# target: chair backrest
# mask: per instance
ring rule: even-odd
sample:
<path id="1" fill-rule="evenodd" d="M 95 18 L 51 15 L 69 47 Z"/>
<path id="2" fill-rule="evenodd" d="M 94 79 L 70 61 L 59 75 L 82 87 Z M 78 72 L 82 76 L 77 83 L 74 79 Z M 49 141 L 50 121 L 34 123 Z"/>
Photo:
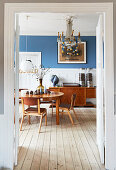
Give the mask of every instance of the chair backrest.
<path id="1" fill-rule="evenodd" d="M 36 99 L 29 97 L 25 97 L 27 98 L 21 98 L 23 109 L 23 114 L 24 112 L 24 105 L 33 106 L 37 105 L 38 109 L 38 114 L 40 114 L 40 99 Z"/>
<path id="2" fill-rule="evenodd" d="M 76 94 L 73 94 L 71 97 L 71 109 L 75 104 Z"/>
<path id="3" fill-rule="evenodd" d="M 20 98 L 23 99 L 23 104 L 26 105 L 31 106 L 38 105 L 37 99 L 36 98 L 26 97 L 24 98 Z"/>

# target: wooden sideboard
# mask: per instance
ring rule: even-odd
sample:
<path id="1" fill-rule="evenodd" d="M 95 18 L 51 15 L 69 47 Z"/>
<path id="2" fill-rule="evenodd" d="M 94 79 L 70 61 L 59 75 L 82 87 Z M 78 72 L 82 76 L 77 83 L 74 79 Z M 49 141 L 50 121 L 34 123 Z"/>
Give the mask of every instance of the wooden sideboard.
<path id="1" fill-rule="evenodd" d="M 94 87 L 76 87 L 70 86 L 72 87 L 50 87 L 49 89 L 52 91 L 62 92 L 64 93 L 64 97 L 63 95 L 60 101 L 62 103 L 71 103 L 71 95 L 75 93 L 76 95 L 76 99 L 75 106 L 88 106 L 95 107 L 95 105 L 93 103 L 89 102 L 87 102 L 87 98 L 96 98 L 96 88 Z"/>

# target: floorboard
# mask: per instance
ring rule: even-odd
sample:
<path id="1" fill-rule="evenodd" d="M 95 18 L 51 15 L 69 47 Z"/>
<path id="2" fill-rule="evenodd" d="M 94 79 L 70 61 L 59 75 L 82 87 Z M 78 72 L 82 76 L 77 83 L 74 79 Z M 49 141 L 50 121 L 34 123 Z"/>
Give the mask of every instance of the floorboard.
<path id="1" fill-rule="evenodd" d="M 76 113 L 78 117 L 76 119 L 72 112 L 71 114 L 74 121 L 74 125 L 72 125 L 69 118 L 67 114 L 60 115 L 60 125 L 56 125 L 55 109 L 52 117 L 51 109 L 47 109 L 48 111 L 48 123 L 46 127 L 43 119 L 43 121 L 41 130 L 40 134 L 38 133 L 39 123 L 39 118 L 33 117 L 31 119 L 31 124 L 29 125 L 26 117 L 23 124 L 23 130 L 19 132 L 19 144 L 18 161 L 18 165 L 13 170 L 105 170 L 104 165 L 101 165 L 100 160 L 98 149 L 96 143 L 96 108 L 75 108 Z"/>

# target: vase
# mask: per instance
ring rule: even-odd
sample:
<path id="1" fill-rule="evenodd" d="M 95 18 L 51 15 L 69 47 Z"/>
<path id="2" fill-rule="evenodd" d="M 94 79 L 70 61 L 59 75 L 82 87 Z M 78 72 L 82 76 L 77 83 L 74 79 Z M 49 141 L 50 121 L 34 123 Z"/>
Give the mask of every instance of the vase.
<path id="1" fill-rule="evenodd" d="M 40 94 L 44 93 L 44 86 L 42 84 L 42 79 L 39 79 L 40 84 L 37 88 L 37 89 L 40 93 Z"/>

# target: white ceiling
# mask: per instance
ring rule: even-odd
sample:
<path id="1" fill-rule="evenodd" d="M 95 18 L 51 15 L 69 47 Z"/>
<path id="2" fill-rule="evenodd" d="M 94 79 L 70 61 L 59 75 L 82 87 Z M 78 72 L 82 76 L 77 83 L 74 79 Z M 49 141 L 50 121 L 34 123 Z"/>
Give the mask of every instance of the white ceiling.
<path id="1" fill-rule="evenodd" d="M 68 13 L 35 13 L 27 14 L 23 13 L 19 15 L 20 33 L 22 35 L 31 35 L 56 36 L 58 33 L 63 31 L 65 35 L 66 29 L 66 21 L 67 17 L 72 16 L 73 16 L 73 28 L 76 36 L 78 33 L 79 30 L 82 36 L 86 35 L 91 36 L 96 34 L 96 28 L 98 20 L 98 14 L 80 14 L 72 13 L 74 14 Z"/>

